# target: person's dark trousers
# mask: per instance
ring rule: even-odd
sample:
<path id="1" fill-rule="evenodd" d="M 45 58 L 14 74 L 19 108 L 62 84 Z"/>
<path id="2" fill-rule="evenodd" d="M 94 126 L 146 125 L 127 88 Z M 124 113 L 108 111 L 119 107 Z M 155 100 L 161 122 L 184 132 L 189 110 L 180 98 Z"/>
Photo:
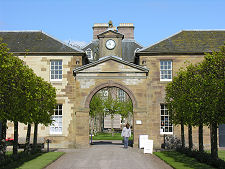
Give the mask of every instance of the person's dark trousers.
<path id="1" fill-rule="evenodd" d="M 128 137 L 124 137 L 124 148 L 128 148 Z"/>

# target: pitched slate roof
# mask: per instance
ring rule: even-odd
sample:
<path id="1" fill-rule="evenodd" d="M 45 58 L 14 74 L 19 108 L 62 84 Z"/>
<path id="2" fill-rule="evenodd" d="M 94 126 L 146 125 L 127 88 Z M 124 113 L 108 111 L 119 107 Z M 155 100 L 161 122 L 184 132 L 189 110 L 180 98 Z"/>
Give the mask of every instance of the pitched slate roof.
<path id="1" fill-rule="evenodd" d="M 124 39 L 122 41 L 122 59 L 126 61 L 134 63 L 132 62 L 134 62 L 135 54 L 135 50 L 138 49 L 142 49 L 143 47 L 134 40 L 130 40 Z M 87 45 L 83 48 L 81 49 L 85 51 L 90 48 L 92 51 L 94 55 L 95 52 L 98 59 L 99 54 L 98 46 L 99 44 L 99 40 L 93 40 L 92 42 Z"/>
<path id="2" fill-rule="evenodd" d="M 2 43 L 7 43 L 9 48 L 11 52 L 83 52 L 82 50 L 69 46 L 62 42 L 52 37 L 41 31 L 0 31 L 0 38 L 2 38 Z"/>
<path id="3" fill-rule="evenodd" d="M 138 54 L 145 53 L 199 53 L 210 52 L 214 50 L 218 50 L 220 46 L 224 45 L 225 41 L 225 30 L 214 30 L 210 31 L 182 31 L 168 38 L 148 47 L 143 49 L 138 52 Z"/>
<path id="4" fill-rule="evenodd" d="M 133 63 L 134 61 L 135 55 L 135 51 L 138 49 L 142 49 L 143 47 L 134 40 L 128 40 L 124 39 L 122 42 L 122 59 L 126 61 L 131 62 Z"/>

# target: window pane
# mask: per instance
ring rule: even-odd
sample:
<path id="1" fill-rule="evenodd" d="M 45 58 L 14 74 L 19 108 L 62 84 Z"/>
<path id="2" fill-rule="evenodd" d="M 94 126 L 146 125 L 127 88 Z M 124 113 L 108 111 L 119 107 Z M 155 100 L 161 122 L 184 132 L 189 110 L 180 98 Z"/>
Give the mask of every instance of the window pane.
<path id="1" fill-rule="evenodd" d="M 168 115 L 168 110 L 165 110 L 165 115 Z"/>
<path id="2" fill-rule="evenodd" d="M 59 115 L 62 115 L 62 110 L 59 110 Z"/>
<path id="3" fill-rule="evenodd" d="M 165 127 L 165 132 L 168 132 L 168 127 Z"/>
<path id="4" fill-rule="evenodd" d="M 55 115 L 58 115 L 58 110 L 55 110 Z"/>

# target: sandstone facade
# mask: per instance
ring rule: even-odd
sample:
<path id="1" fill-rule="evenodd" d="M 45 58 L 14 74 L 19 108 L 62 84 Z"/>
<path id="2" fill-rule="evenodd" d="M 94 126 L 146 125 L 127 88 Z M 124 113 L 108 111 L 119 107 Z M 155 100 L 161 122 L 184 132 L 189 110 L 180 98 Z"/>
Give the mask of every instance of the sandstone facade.
<path id="1" fill-rule="evenodd" d="M 173 126 L 173 131 L 162 133 L 161 122 L 161 105 L 165 103 L 165 87 L 170 80 L 160 80 L 160 61 L 169 61 L 171 64 L 172 78 L 181 67 L 185 67 L 189 63 L 197 63 L 203 60 L 205 52 L 216 49 L 224 43 L 217 40 L 223 35 L 225 41 L 225 32 L 193 32 L 182 32 L 177 34 L 170 38 L 144 49 L 136 50 L 142 47 L 133 40 L 133 25 L 127 24 L 121 25 L 119 34 L 114 26 L 108 29 L 107 24 L 96 24 L 93 28 L 94 41 L 89 44 L 82 51 L 76 50 L 55 40 L 56 47 L 49 46 L 46 49 L 47 42 L 42 42 L 46 39 L 53 40 L 39 33 L 37 40 L 35 35 L 33 42 L 40 41 L 39 49 L 36 43 L 30 48 L 31 52 L 27 54 L 18 54 L 18 49 L 16 48 L 12 51 L 28 65 L 33 69 L 36 74 L 52 84 L 57 90 L 57 103 L 62 105 L 62 132 L 59 134 L 51 134 L 49 125 L 46 127 L 39 124 L 39 137 L 52 139 L 51 148 L 76 148 L 89 146 L 89 105 L 92 98 L 98 91 L 107 87 L 116 87 L 124 90 L 131 99 L 133 104 L 133 119 L 134 147 L 138 147 L 138 141 L 139 135 L 147 134 L 149 138 L 154 140 L 154 148 L 160 148 L 164 138 L 164 134 L 173 134 L 180 138 L 180 126 Z M 50 63 L 53 59 L 62 61 L 62 79 L 52 81 L 50 77 L 51 72 Z M 98 58 L 92 62 L 88 62 L 85 52 L 86 48 L 97 52 Z M 209 130 L 206 126 L 204 129 L 204 142 L 205 148 L 209 148 L 210 143 Z M 19 124 L 19 137 L 25 137 L 27 128 L 25 124 Z M 110 50 L 104 45 L 108 39 L 113 39 L 116 43 L 116 47 Z M 198 147 L 198 128 L 193 128 L 193 136 L 194 146 Z M 7 137 L 13 137 L 13 123 L 8 122 L 8 126 Z M 125 33 L 125 38 L 121 33 L 127 29 L 130 30 Z M 22 42 L 29 47 L 30 44 L 26 43 L 26 39 Z M 185 128 L 185 135 L 187 138 L 187 128 Z M 201 35 L 200 40 L 195 39 Z M 40 39 L 40 35 L 46 37 Z M 2 36 L 6 36 L 3 32 Z"/>

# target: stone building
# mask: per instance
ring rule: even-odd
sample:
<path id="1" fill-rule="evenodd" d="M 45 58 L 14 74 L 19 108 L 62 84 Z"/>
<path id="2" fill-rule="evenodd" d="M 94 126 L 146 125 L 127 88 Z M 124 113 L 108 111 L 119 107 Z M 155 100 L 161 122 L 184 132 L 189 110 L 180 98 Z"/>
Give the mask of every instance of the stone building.
<path id="1" fill-rule="evenodd" d="M 89 105 L 92 98 L 99 90 L 109 87 L 116 87 L 126 92 L 132 101 L 133 105 L 133 116 L 134 146 L 138 146 L 138 137 L 142 134 L 148 134 L 149 138 L 154 140 L 154 147 L 159 148 L 163 142 L 163 138 L 164 134 L 172 134 L 180 137 L 180 130 L 179 126 L 174 126 L 170 121 L 167 108 L 164 103 L 166 84 L 171 81 L 180 67 L 185 66 L 185 62 L 197 63 L 203 60 L 204 53 L 216 50 L 225 43 L 225 30 L 213 31 L 182 31 L 151 46 L 144 48 L 135 41 L 134 36 L 134 28 L 133 24 L 124 23 L 115 28 L 111 22 L 107 24 L 94 24 L 93 29 L 93 41 L 86 46 L 81 50 L 67 45 L 41 31 L 10 31 L 0 32 L 0 36 L 14 54 L 20 58 L 33 69 L 36 74 L 52 84 L 57 90 L 57 101 L 58 105 L 52 118 L 56 121 L 49 127 L 39 126 L 39 137 L 48 138 L 52 140 L 52 147 L 64 148 L 77 147 L 89 147 Z M 206 148 L 210 145 L 209 130 L 206 126 L 204 129 L 204 142 Z M 25 137 L 27 128 L 26 125 L 19 124 L 19 137 Z M 194 145 L 198 146 L 198 128 L 193 128 L 193 137 Z M 7 137 L 13 137 L 13 124 L 9 122 Z M 222 135 L 218 139 L 223 140 Z"/>

